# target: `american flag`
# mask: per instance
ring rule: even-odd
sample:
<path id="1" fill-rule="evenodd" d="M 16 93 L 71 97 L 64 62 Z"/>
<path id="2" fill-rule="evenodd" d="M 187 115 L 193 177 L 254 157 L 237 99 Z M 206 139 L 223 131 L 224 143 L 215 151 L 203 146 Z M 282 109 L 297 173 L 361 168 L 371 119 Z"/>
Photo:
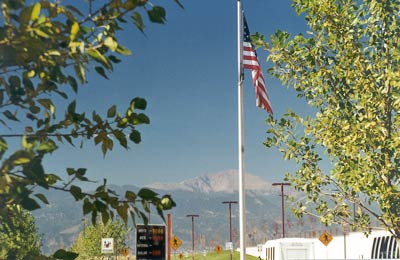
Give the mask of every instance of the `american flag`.
<path id="1" fill-rule="evenodd" d="M 244 29 L 243 27 L 244 34 L 243 37 L 243 63 L 244 69 L 248 69 L 252 71 L 252 76 L 256 94 L 256 105 L 261 108 L 265 109 L 267 111 L 272 114 L 272 110 L 265 84 L 263 75 L 255 49 L 250 40 L 250 35 L 246 20 L 243 14 Z"/>

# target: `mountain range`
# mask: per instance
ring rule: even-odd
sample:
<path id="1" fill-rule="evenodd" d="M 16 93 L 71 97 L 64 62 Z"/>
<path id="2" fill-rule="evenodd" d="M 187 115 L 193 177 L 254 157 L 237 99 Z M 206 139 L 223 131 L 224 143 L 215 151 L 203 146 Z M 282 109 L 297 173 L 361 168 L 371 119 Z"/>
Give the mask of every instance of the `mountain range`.
<path id="1" fill-rule="evenodd" d="M 238 191 L 238 174 L 237 170 L 228 170 L 226 171 L 203 175 L 197 178 L 193 179 L 186 180 L 179 183 L 155 183 L 146 186 L 153 189 L 169 191 L 183 191 L 205 193 L 225 193 L 230 194 L 234 193 Z M 262 193 L 267 193 L 274 192 L 270 183 L 257 176 L 246 174 L 245 181 L 245 187 L 247 191 L 257 192 Z"/>
<path id="2" fill-rule="evenodd" d="M 221 172 L 203 175 L 197 178 L 186 180 L 179 183 L 155 183 L 144 186 L 152 189 L 160 194 L 170 194 L 177 204 L 176 208 L 164 213 L 172 215 L 172 226 L 173 234 L 179 237 L 183 242 L 180 250 L 191 249 L 192 230 L 191 219 L 185 216 L 198 213 L 199 217 L 195 219 L 195 234 L 196 248 L 212 248 L 218 245 L 224 246 L 226 241 L 229 241 L 229 215 L 228 206 L 223 201 L 238 201 L 238 173 L 234 169 Z M 246 196 L 246 229 L 247 245 L 254 245 L 262 243 L 269 239 L 281 236 L 281 204 L 280 189 L 273 187 L 271 183 L 251 174 L 246 174 L 245 178 Z M 42 236 L 42 248 L 44 253 L 52 252 L 61 247 L 69 248 L 83 228 L 83 218 L 81 205 L 77 203 L 71 196 L 58 192 L 52 191 L 46 195 L 50 200 L 50 204 L 34 212 L 37 227 Z M 306 230 L 315 229 L 318 224 L 314 221 L 297 220 L 290 212 L 290 208 L 285 206 L 285 213 L 286 234 L 297 235 Z M 238 205 L 232 204 L 231 218 L 232 222 L 232 233 L 234 246 L 238 246 L 239 234 L 239 212 Z M 130 185 L 117 186 L 113 184 L 110 188 L 120 194 L 124 194 L 126 190 L 136 191 L 140 188 Z M 150 213 L 150 223 L 159 224 L 163 223 L 156 213 Z M 134 240 L 135 234 L 130 234 L 130 248 L 135 248 Z M 287 193 L 296 196 L 293 190 L 287 189 Z"/>

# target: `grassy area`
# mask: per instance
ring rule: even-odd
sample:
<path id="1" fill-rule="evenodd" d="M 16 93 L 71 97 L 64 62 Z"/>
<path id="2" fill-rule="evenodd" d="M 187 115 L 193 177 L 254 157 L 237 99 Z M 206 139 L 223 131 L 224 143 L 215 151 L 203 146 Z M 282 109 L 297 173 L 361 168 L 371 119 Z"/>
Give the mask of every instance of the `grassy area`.
<path id="1" fill-rule="evenodd" d="M 230 252 L 228 251 L 223 251 L 219 253 L 213 252 L 211 252 L 207 253 L 205 257 L 203 254 L 196 254 L 195 256 L 195 260 L 230 260 Z M 190 260 L 192 259 L 192 255 L 184 256 L 180 259 L 178 254 L 176 255 L 172 254 L 171 256 L 171 260 Z M 233 260 L 239 260 L 240 258 L 240 253 L 238 252 L 233 252 L 232 259 Z M 251 256 L 247 255 L 245 260 L 258 260 L 258 258 Z"/>

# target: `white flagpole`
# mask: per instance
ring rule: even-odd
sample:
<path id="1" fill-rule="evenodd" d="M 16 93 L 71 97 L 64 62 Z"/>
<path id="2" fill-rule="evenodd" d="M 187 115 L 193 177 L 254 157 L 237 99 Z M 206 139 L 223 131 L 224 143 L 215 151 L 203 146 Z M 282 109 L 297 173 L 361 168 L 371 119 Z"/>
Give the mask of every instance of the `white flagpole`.
<path id="1" fill-rule="evenodd" d="M 244 138 L 243 115 L 243 62 L 243 44 L 242 13 L 241 4 L 240 0 L 237 0 L 237 7 L 238 47 L 238 157 L 239 165 L 238 163 L 239 171 L 239 211 L 240 247 L 240 260 L 246 260 L 245 237 L 245 211 L 245 198 L 244 165 Z"/>

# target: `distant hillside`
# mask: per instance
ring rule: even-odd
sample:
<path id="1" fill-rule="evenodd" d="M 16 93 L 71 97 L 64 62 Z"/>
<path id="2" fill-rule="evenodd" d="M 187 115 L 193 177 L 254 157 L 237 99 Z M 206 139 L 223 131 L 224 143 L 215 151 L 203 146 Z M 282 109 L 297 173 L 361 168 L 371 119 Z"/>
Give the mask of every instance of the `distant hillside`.
<path id="1" fill-rule="evenodd" d="M 167 184 L 159 183 L 146 185 L 160 194 L 171 194 L 178 206 L 169 212 L 172 216 L 173 224 L 173 233 L 183 241 L 182 249 L 189 249 L 191 245 L 191 219 L 185 216 L 189 214 L 199 214 L 200 217 L 195 220 L 196 245 L 201 249 L 218 245 L 224 245 L 229 238 L 229 229 L 228 206 L 221 202 L 229 200 L 238 200 L 238 179 L 236 171 L 227 171 L 213 174 L 209 174 L 175 184 L 171 183 Z M 254 245 L 264 242 L 268 239 L 281 236 L 281 205 L 280 190 L 272 187 L 270 183 L 258 177 L 246 174 L 246 222 L 247 244 Z M 34 213 L 39 230 L 43 235 L 43 251 L 50 252 L 63 246 L 67 248 L 73 243 L 83 226 L 81 205 L 77 204 L 71 196 L 57 192 L 51 192 L 48 196 L 50 203 Z M 317 222 L 297 221 L 286 207 L 287 235 L 299 235 L 302 230 L 316 229 Z M 232 222 L 234 245 L 238 246 L 239 225 L 239 217 L 238 205 L 232 205 Z M 112 185 L 110 188 L 114 190 L 119 194 L 124 194 L 126 190 L 138 191 L 137 187 L 129 185 L 119 186 Z M 159 224 L 163 221 L 153 212 L 150 216 L 151 223 Z M 130 248 L 136 248 L 132 238 Z M 129 237 L 134 238 L 136 234 L 132 233 Z"/>

